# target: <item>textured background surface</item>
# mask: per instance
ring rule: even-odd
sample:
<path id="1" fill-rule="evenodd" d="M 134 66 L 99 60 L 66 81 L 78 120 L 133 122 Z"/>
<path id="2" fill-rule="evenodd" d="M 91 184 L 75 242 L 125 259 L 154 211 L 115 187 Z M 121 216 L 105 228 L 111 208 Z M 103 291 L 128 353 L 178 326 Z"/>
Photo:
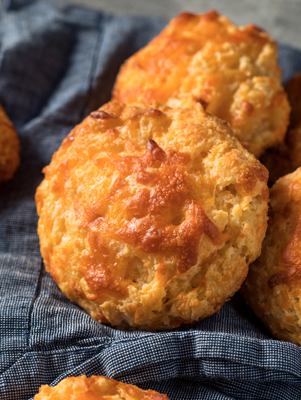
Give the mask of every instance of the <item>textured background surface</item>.
<path id="1" fill-rule="evenodd" d="M 239 25 L 253 23 L 263 28 L 278 40 L 296 47 L 301 48 L 301 25 L 300 21 L 301 9 L 301 0 L 196 0 L 112 0 L 64 0 L 67 2 L 93 8 L 100 10 L 104 10 L 118 14 L 140 14 L 151 15 L 167 19 L 171 18 L 184 10 L 201 13 L 211 9 L 215 9 L 221 13 L 225 14 L 234 22 Z"/>

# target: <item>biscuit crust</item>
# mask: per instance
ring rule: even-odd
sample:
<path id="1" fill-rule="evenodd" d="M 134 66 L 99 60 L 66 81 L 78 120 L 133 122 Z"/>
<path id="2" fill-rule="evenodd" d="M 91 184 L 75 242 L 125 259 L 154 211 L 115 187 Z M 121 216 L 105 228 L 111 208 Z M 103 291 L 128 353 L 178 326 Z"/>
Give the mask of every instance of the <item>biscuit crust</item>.
<path id="1" fill-rule="evenodd" d="M 285 87 L 292 110 L 290 118 L 290 123 L 285 138 L 284 144 L 278 148 L 269 150 L 262 156 L 262 162 L 267 168 L 270 174 L 268 183 L 273 184 L 281 177 L 294 171 L 301 166 L 301 73 L 299 73 L 290 80 Z"/>
<path id="2" fill-rule="evenodd" d="M 236 140 L 227 124 L 205 113 L 201 105 L 197 103 L 193 109 L 175 109 L 156 103 L 151 106 L 127 105 L 111 102 L 91 114 L 70 133 L 54 156 L 50 165 L 44 169 L 45 178 L 36 192 L 37 211 L 40 217 L 38 227 L 42 255 L 46 266 L 61 289 L 71 300 L 80 305 L 99 321 L 124 329 L 132 327 L 148 330 L 167 329 L 202 319 L 215 313 L 239 289 L 247 274 L 249 263 L 259 256 L 267 222 L 268 189 L 266 183 L 268 176 L 267 170 Z"/>
<path id="3" fill-rule="evenodd" d="M 70 377 L 63 380 L 53 388 L 47 385 L 41 386 L 37 395 L 35 395 L 34 400 L 100 400 L 102 399 L 121 400 L 125 399 L 130 400 L 169 400 L 169 398 L 165 395 L 152 390 L 143 390 L 134 385 L 126 384 L 104 376 L 93 376 L 88 378 L 85 375 L 77 377 Z"/>
<path id="4" fill-rule="evenodd" d="M 286 94 L 281 85 L 281 72 L 277 62 L 277 45 L 269 35 L 253 25 L 238 28 L 225 17 L 214 11 L 198 15 L 183 13 L 173 19 L 165 29 L 145 47 L 128 59 L 121 68 L 116 80 L 112 95 L 114 100 L 126 103 L 139 101 L 148 102 L 156 100 L 174 107 L 189 107 L 195 102 L 200 102 L 208 112 L 228 122 L 241 143 L 258 158 L 266 148 L 278 146 L 282 143 L 288 123 L 290 109 Z"/>
<path id="5" fill-rule="evenodd" d="M 301 290 L 301 169 L 299 168 L 293 173 L 280 178 L 271 189 L 271 215 L 266 236 L 263 243 L 262 254 L 250 267 L 249 274 L 243 288 L 244 299 L 275 337 L 301 346 L 301 308 L 300 304 Z"/>
<path id="6" fill-rule="evenodd" d="M 20 162 L 19 151 L 20 153 L 20 148 L 18 136 L 13 124 L 9 119 L 4 110 L 0 104 L 0 183 L 10 180 L 13 176 Z"/>

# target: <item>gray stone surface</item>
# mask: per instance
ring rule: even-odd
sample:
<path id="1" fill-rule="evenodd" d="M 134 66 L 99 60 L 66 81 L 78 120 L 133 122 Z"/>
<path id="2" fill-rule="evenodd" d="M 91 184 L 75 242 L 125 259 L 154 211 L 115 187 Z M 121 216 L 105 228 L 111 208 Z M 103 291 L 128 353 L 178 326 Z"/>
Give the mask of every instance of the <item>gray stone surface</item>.
<path id="1" fill-rule="evenodd" d="M 138 14 L 151 15 L 167 19 L 174 17 L 183 10 L 199 13 L 214 9 L 228 16 L 236 24 L 241 25 L 253 23 L 261 27 L 270 33 L 275 39 L 299 48 L 301 48 L 301 0 L 184 0 L 81 0 L 64 0 L 67 2 L 93 8 L 100 10 L 104 10 L 118 14 Z"/>

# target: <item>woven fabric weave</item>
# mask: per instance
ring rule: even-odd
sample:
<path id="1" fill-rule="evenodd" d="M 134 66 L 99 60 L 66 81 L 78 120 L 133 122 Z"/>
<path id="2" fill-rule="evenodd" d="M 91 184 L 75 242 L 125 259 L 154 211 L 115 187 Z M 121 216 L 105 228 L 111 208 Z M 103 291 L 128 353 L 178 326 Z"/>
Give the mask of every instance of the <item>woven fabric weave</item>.
<path id="1" fill-rule="evenodd" d="M 21 141 L 21 164 L 14 179 L 0 186 L 0 400 L 24 400 L 32 398 L 41 384 L 55 384 L 67 376 L 101 374 L 145 388 L 150 388 L 167 394 L 171 400 L 220 399 L 301 399 L 301 350 L 295 345 L 275 340 L 245 304 L 239 293 L 223 307 L 221 312 L 197 324 L 163 332 L 123 332 L 100 324 L 65 297 L 45 270 L 40 256 L 34 195 L 36 188 L 43 178 L 42 168 L 49 163 L 54 152 L 71 129 L 89 113 L 108 101 L 115 77 L 122 62 L 146 43 L 164 27 L 165 22 L 149 17 L 116 16 L 83 9 L 74 6 L 41 1 L 13 0 L 4 2 L 0 17 L 0 101 L 15 124 Z M 280 61 L 286 80 L 301 70 L 301 51 L 282 45 L 280 51 Z"/>

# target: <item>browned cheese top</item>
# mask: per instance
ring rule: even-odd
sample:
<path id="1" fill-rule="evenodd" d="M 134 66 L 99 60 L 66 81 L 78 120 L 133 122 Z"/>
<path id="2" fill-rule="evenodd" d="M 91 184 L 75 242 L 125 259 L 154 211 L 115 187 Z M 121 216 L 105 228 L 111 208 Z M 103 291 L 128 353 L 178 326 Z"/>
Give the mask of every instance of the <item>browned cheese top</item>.
<path id="1" fill-rule="evenodd" d="M 113 304 L 119 309 L 113 317 L 119 320 L 125 312 L 135 316 L 135 324 L 142 324 L 149 311 L 143 311 L 144 307 L 151 307 L 154 320 L 169 307 L 176 301 L 182 304 L 182 320 L 193 319 L 188 305 L 194 301 L 195 308 L 199 307 L 198 290 L 205 296 L 209 292 L 216 304 L 212 307 L 205 305 L 208 314 L 222 303 L 211 288 L 206 291 L 207 275 L 224 263 L 224 257 L 215 252 L 240 240 L 244 250 L 234 250 L 241 254 L 237 260 L 239 267 L 232 263 L 237 276 L 225 267 L 228 282 L 222 290 L 221 299 L 226 299 L 245 277 L 248 263 L 257 254 L 266 226 L 266 215 L 268 196 L 266 169 L 249 153 L 236 140 L 227 124 L 205 113 L 201 105 L 197 104 L 191 109 L 175 109 L 155 103 L 150 106 L 136 105 L 128 106 L 112 102 L 91 114 L 69 134 L 45 171 L 45 179 L 37 190 L 36 201 L 40 218 L 38 231 L 40 236 L 41 250 L 46 266 L 63 291 L 75 301 L 92 310 L 95 318 L 107 322 L 112 315 Z M 187 293 L 193 289 L 195 298 L 187 299 L 183 279 L 187 279 Z M 191 278 L 195 281 L 196 288 L 189 287 Z M 235 258 L 229 249 L 229 262 Z M 179 324 L 180 316 L 176 315 L 175 324 Z"/>
<path id="2" fill-rule="evenodd" d="M 123 68 L 125 70 L 131 66 L 138 74 L 131 77 L 130 81 L 126 81 L 126 71 L 120 76 L 114 89 L 114 100 L 128 102 L 143 101 L 147 102 L 156 100 L 165 103 L 181 87 L 183 80 L 187 75 L 187 70 L 193 57 L 210 42 L 213 42 L 210 51 L 213 64 L 216 60 L 215 52 L 219 50 L 223 44 L 231 43 L 237 45 L 243 44 L 254 57 L 258 56 L 264 45 L 271 44 L 275 50 L 277 46 L 270 36 L 254 25 L 250 25 L 240 28 L 231 23 L 226 17 L 219 15 L 215 10 L 202 14 L 182 13 L 172 20 L 164 30 L 145 47 L 128 60 Z M 210 95 L 214 89 L 219 76 L 217 74 L 208 81 L 200 94 L 200 98 L 206 105 L 210 100 Z M 279 73 L 276 69 L 273 73 Z"/>
<path id="3" fill-rule="evenodd" d="M 270 288 L 283 284 L 300 287 L 301 279 L 301 172 L 299 168 L 294 174 L 289 175 L 278 181 L 271 191 L 271 202 L 275 209 L 271 224 L 281 225 L 283 231 L 278 239 L 281 244 L 281 250 L 279 258 L 278 271 L 271 276 L 268 283 Z"/>
<path id="4" fill-rule="evenodd" d="M 143 390 L 133 385 L 127 384 L 102 376 L 93 376 L 89 378 L 85 376 L 81 376 L 77 377 L 70 377 L 63 380 L 57 385 L 53 387 L 46 385 L 41 386 L 38 394 L 33 398 L 36 400 L 112 400 L 121 400 L 125 399 L 130 400 L 170 400 L 167 396 L 151 390 Z"/>
<path id="5" fill-rule="evenodd" d="M 301 306 L 300 302 L 301 286 L 301 181 L 301 167 L 296 171 L 281 178 L 275 183 L 270 192 L 271 197 L 270 201 L 269 224 L 262 247 L 261 255 L 250 267 L 248 276 L 242 288 L 245 300 L 274 336 L 282 340 L 288 341 L 301 346 Z"/>
<path id="6" fill-rule="evenodd" d="M 284 91 L 281 85 L 281 73 L 277 59 L 277 45 L 269 35 L 254 25 L 248 25 L 244 27 L 237 27 L 224 16 L 213 11 L 198 15 L 183 13 L 174 18 L 162 32 L 147 45 L 126 61 L 118 74 L 112 95 L 114 100 L 126 103 L 159 101 L 173 107 L 190 106 L 195 102 L 200 102 L 208 112 L 228 122 L 241 142 L 249 151 L 258 156 L 268 147 L 274 147 L 282 142 L 288 122 L 290 108 Z"/>

